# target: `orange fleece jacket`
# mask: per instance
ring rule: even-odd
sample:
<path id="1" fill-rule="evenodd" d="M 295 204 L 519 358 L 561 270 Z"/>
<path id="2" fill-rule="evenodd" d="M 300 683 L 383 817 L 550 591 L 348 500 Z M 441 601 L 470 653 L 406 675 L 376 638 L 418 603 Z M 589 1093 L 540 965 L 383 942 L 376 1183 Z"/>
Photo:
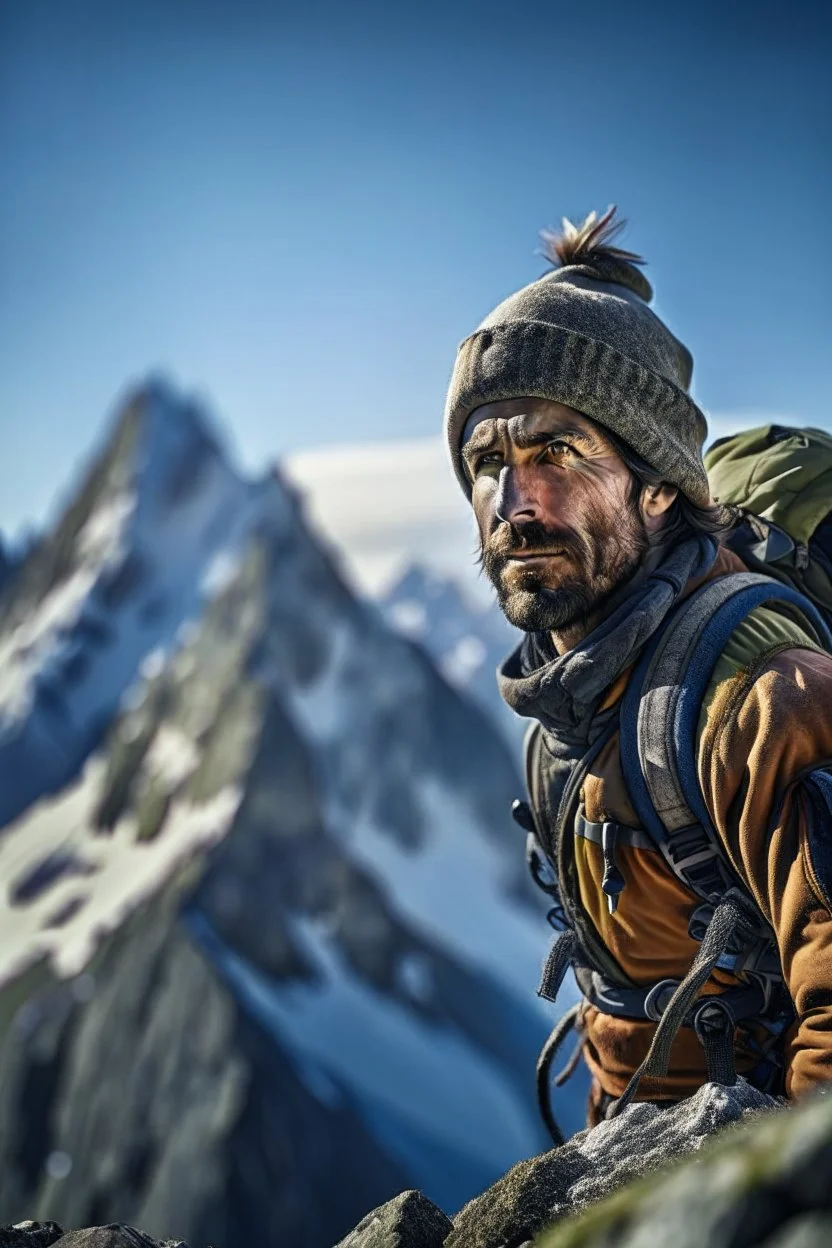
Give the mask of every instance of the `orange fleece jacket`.
<path id="1" fill-rule="evenodd" d="M 774 929 L 787 983 L 798 1017 L 786 1040 L 786 1091 L 794 1097 L 832 1076 L 832 918 L 810 854 L 800 780 L 808 769 L 832 761 L 832 656 L 822 652 L 792 623 L 765 610 L 736 633 L 720 663 L 700 722 L 699 770 L 704 796 L 729 858 Z M 683 978 L 699 946 L 688 934 L 688 920 L 699 900 L 678 881 L 658 852 L 622 845 L 616 858 L 626 882 L 616 913 L 610 916 L 600 887 L 604 869 L 600 846 L 576 836 L 575 853 L 581 901 L 596 930 L 625 973 L 636 983 L 647 986 L 662 978 Z M 612 1017 L 586 1005 L 583 1016 L 586 1060 L 594 1077 L 593 1100 L 620 1095 L 649 1046 L 656 1024 Z M 639 826 L 624 784 L 616 736 L 593 764 L 582 791 L 586 817 L 596 823 L 608 819 Z M 674 1043 L 668 1077 L 654 1083 L 643 1081 L 638 1099 L 676 1099 L 690 1094 L 707 1079 L 704 1052 L 691 1028 L 681 1028 Z M 759 1061 L 740 1025 L 734 1038 L 738 1072 L 749 1072 Z M 723 549 L 707 579 L 744 568 L 735 556 Z M 738 981 L 729 973 L 717 969 L 703 991 L 718 992 Z M 613 704 L 626 687 L 627 672 L 610 691 L 605 704 Z M 767 1034 L 758 1028 L 753 1037 L 764 1042 Z"/>

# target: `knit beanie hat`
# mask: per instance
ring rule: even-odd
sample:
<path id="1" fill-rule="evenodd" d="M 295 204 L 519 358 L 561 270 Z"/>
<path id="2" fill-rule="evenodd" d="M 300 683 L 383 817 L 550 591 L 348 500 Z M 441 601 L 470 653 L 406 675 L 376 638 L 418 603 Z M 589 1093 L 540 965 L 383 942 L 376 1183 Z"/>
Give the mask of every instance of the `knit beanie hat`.
<path id="1" fill-rule="evenodd" d="M 598 220 L 592 212 L 578 228 L 564 219 L 564 235 L 543 234 L 548 259 L 559 266 L 503 301 L 459 347 L 450 383 L 445 412 L 446 434 L 456 476 L 470 499 L 472 489 L 461 460 L 461 443 L 467 418 L 481 404 L 533 395 L 568 405 L 619 436 L 653 468 L 696 504 L 708 504 L 711 495 L 701 453 L 707 430 L 706 418 L 687 393 L 692 374 L 692 356 L 648 307 L 654 291 L 638 266 L 645 262 L 639 256 L 611 244 L 625 221 L 614 221 L 615 207 Z"/>

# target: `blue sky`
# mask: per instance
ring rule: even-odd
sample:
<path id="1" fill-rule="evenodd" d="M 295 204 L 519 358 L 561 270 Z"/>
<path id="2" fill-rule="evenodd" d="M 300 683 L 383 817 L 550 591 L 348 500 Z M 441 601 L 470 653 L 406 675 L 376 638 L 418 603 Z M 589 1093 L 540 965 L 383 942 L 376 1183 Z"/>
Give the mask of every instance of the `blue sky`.
<path id="1" fill-rule="evenodd" d="M 829 211 L 832 92 L 827 64 L 831 22 L 818 5 L 696 4 L 425 3 L 421 5 L 305 3 L 298 8 L 252 0 L 11 0 L 0 8 L 0 137 L 3 159 L 0 229 L 0 527 L 8 533 L 43 516 L 95 439 L 123 386 L 159 369 L 210 400 L 247 467 L 308 447 L 419 437 L 437 432 L 454 348 L 495 302 L 545 268 L 537 253 L 539 228 L 616 201 L 630 221 L 628 243 L 647 257 L 657 308 L 695 353 L 695 395 L 714 414 L 758 412 L 803 422 L 830 423 L 830 263 L 825 220 Z"/>

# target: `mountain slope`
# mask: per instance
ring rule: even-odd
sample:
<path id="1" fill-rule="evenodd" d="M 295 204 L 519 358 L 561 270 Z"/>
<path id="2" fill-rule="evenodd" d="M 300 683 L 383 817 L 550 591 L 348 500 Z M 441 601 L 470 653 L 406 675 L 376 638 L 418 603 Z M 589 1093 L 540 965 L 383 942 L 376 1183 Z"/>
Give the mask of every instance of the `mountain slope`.
<path id="1" fill-rule="evenodd" d="M 178 918 L 182 879 L 137 911 L 98 953 L 82 977 L 57 983 L 41 968 L 18 985 L 29 998 L 5 1030 L 0 1071 L 0 1219 L 57 1218 L 66 1225 L 105 1224 L 123 1217 L 200 1243 L 215 1242 L 234 1248 L 257 1242 L 265 1224 L 280 1230 L 286 1241 L 307 1248 L 330 1244 L 375 1196 L 382 1199 L 405 1183 L 405 1176 L 374 1141 L 348 1103 L 324 1105 L 308 1091 L 277 1044 L 237 1003 L 187 936 Z"/>
<path id="2" fill-rule="evenodd" d="M 159 646 L 169 647 L 183 621 L 199 612 L 214 568 L 239 547 L 256 523 L 266 482 L 245 482 L 229 466 L 217 441 L 194 407 L 157 383 L 137 391 L 127 402 L 106 443 L 91 464 L 83 482 L 52 532 L 36 544 L 0 599 L 0 827 L 38 797 L 65 785 L 100 738 L 142 659 Z"/>

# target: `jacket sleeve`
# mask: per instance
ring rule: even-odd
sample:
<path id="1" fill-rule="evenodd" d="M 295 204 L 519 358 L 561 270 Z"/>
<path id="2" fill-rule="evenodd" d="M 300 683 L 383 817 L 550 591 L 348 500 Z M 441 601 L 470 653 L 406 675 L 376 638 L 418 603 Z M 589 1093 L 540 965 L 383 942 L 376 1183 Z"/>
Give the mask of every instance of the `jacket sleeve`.
<path id="1" fill-rule="evenodd" d="M 768 660 L 756 676 L 737 677 L 718 690 L 700 740 L 699 765 L 703 793 L 729 857 L 774 929 L 787 985 L 798 1017 L 786 1040 L 786 1091 L 795 1097 L 832 1078 L 832 656 L 808 649 L 787 649 Z"/>

